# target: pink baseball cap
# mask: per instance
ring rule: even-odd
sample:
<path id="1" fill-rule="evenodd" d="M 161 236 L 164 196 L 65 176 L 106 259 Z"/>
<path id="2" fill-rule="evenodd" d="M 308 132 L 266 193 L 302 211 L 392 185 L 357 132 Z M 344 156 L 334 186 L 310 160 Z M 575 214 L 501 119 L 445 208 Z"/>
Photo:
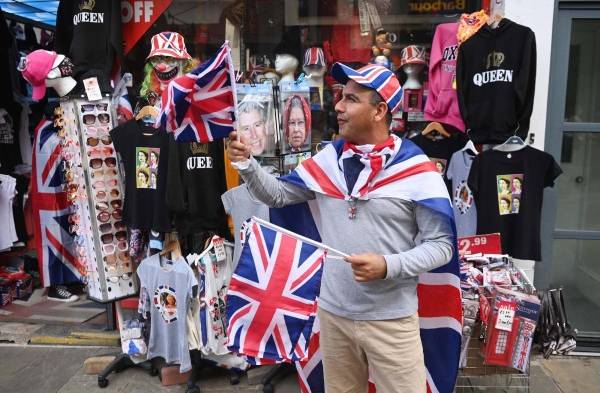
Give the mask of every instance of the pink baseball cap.
<path id="1" fill-rule="evenodd" d="M 33 100 L 38 101 L 44 97 L 46 92 L 46 84 L 45 80 L 48 74 L 53 67 L 54 62 L 57 56 L 58 56 L 56 52 L 43 50 L 40 49 L 33 52 L 26 56 L 20 70 L 24 78 L 33 88 L 33 92 L 32 96 Z"/>

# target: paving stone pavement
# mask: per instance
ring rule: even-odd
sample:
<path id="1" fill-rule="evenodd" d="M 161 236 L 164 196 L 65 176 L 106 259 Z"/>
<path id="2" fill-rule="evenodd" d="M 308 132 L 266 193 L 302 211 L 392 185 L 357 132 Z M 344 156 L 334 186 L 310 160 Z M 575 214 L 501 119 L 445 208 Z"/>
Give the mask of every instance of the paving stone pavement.
<path id="1" fill-rule="evenodd" d="M 14 345 L 0 344 L 0 392 L 14 393 L 138 393 L 159 392 L 182 393 L 186 391 L 185 386 L 162 386 L 159 378 L 150 376 L 148 372 L 139 368 L 131 368 L 109 376 L 109 385 L 103 389 L 97 386 L 97 375 L 85 375 L 82 364 L 88 357 L 113 354 L 119 349 L 112 347 L 78 347 L 56 346 Z M 532 361 L 529 393 L 578 393 L 599 391 L 600 381 L 600 358 L 584 357 L 555 357 L 548 360 L 535 356 Z M 203 371 L 198 386 L 202 393 L 251 393 L 262 392 L 262 386 L 257 384 L 261 377 L 260 373 L 251 373 L 250 379 L 244 375 L 238 385 L 230 385 L 228 374 L 222 370 L 207 369 Z M 295 375 L 288 375 L 275 385 L 275 393 L 299 393 Z M 504 392 L 509 393 L 525 393 L 525 390 L 487 389 L 486 393 Z M 474 388 L 473 393 L 479 392 Z"/>

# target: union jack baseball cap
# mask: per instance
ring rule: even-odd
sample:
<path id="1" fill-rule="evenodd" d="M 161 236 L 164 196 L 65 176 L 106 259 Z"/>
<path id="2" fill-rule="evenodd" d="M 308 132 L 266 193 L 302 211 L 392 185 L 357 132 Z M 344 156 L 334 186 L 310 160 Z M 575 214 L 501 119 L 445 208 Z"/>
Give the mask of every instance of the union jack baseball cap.
<path id="1" fill-rule="evenodd" d="M 374 64 L 367 65 L 355 70 L 348 66 L 338 62 L 332 66 L 332 76 L 340 83 L 345 84 L 351 79 L 362 86 L 367 88 L 376 90 L 387 104 L 391 114 L 397 111 L 400 106 L 403 92 L 399 81 L 393 72 L 382 66 Z"/>
<path id="2" fill-rule="evenodd" d="M 147 58 L 148 59 L 154 56 L 163 56 L 186 60 L 191 59 L 191 57 L 188 53 L 186 48 L 184 39 L 182 35 L 176 32 L 162 32 L 153 36 L 151 40 L 151 50 Z"/>
<path id="3" fill-rule="evenodd" d="M 427 64 L 427 55 L 425 47 L 414 45 L 409 45 L 402 50 L 401 55 L 401 66 L 408 64 Z"/>
<path id="4" fill-rule="evenodd" d="M 303 66 L 315 65 L 323 67 L 327 66 L 326 65 L 323 49 L 316 47 L 311 47 L 305 51 Z"/>

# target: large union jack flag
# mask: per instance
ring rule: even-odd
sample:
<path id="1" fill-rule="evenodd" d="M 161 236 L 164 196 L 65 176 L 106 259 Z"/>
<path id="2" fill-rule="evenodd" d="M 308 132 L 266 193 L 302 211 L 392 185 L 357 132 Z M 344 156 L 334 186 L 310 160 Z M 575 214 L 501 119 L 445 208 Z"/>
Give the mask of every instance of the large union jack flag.
<path id="1" fill-rule="evenodd" d="M 447 220 L 454 233 L 454 244 L 457 244 L 453 212 L 444 183 L 431 162 L 415 144 L 410 141 L 393 137 L 393 144 L 382 145 L 382 157 L 362 166 L 358 160 L 352 160 L 348 146 L 342 141 L 334 142 L 310 159 L 305 161 L 291 174 L 280 179 L 334 198 L 347 199 L 351 195 L 360 199 L 379 198 L 400 198 L 413 201 L 438 213 Z M 458 257 L 455 249 L 452 259 L 445 265 L 420 275 L 417 288 L 420 331 L 425 360 L 428 392 L 449 393 L 453 391 L 458 371 L 462 325 L 462 313 Z M 322 369 L 313 367 L 320 355 L 316 353 L 317 358 L 311 360 L 306 366 L 300 365 L 302 372 L 299 378 L 307 381 L 304 392 L 323 392 L 310 376 L 316 371 L 317 378 Z M 345 158 L 352 167 L 353 176 L 351 181 L 339 170 Z M 315 216 L 315 222 L 321 221 Z M 296 221 L 301 218 L 296 214 Z"/>
<path id="2" fill-rule="evenodd" d="M 199 142 L 204 143 L 220 139 L 226 138 L 233 129 L 233 120 L 235 109 L 235 82 L 229 44 L 225 42 L 218 52 L 208 60 L 189 73 L 170 82 L 162 97 L 162 106 L 161 111 L 157 119 L 157 123 L 169 132 L 173 133 L 176 140 L 180 142 Z"/>
<path id="3" fill-rule="evenodd" d="M 60 161 L 61 163 L 60 141 L 52 122 L 43 118 L 36 128 L 32 161 L 32 174 L 30 195 L 35 227 L 35 239 L 39 266 L 44 287 L 80 282 L 84 282 L 80 271 L 85 271 L 76 257 L 75 248 L 75 238 L 68 232 L 69 224 L 68 219 L 69 211 L 67 198 L 62 188 Z"/>
<path id="4" fill-rule="evenodd" d="M 316 299 L 319 291 L 325 250 L 303 242 L 293 237 L 252 221 L 250 225 L 250 233 L 244 247 L 236 270 L 232 277 L 227 297 L 228 341 L 228 348 L 232 351 L 257 359 L 252 364 L 267 358 L 271 362 L 306 360 L 310 334 L 316 314 Z"/>

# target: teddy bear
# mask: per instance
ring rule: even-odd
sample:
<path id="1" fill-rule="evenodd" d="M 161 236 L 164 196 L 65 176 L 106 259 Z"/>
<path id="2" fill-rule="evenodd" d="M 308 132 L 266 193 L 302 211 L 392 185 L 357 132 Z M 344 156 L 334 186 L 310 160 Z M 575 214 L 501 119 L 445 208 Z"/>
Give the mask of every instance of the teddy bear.
<path id="1" fill-rule="evenodd" d="M 376 34 L 375 41 L 375 45 L 372 46 L 372 52 L 374 57 L 382 55 L 387 57 L 390 55 L 392 46 L 388 41 L 387 36 L 387 32 L 384 30 L 379 30 Z"/>

